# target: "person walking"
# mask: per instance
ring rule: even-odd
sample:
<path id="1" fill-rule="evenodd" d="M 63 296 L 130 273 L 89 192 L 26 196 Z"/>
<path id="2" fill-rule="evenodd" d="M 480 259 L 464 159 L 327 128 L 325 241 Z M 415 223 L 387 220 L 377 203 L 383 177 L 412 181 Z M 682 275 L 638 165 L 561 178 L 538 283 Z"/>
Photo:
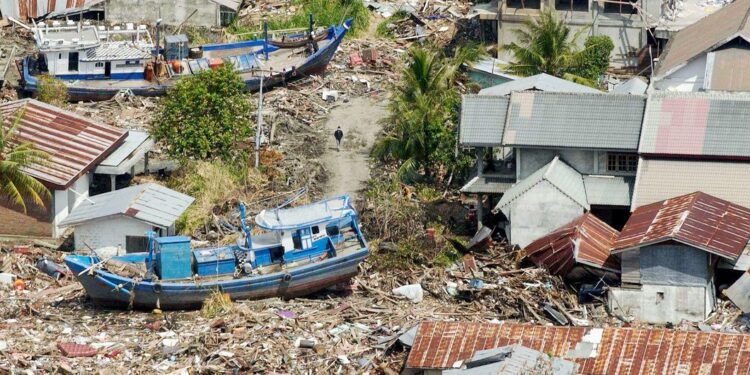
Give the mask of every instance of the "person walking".
<path id="1" fill-rule="evenodd" d="M 342 131 L 340 126 L 339 126 L 334 133 L 334 136 L 336 140 L 337 151 L 341 151 L 340 150 L 341 141 L 343 137 L 343 131 Z"/>

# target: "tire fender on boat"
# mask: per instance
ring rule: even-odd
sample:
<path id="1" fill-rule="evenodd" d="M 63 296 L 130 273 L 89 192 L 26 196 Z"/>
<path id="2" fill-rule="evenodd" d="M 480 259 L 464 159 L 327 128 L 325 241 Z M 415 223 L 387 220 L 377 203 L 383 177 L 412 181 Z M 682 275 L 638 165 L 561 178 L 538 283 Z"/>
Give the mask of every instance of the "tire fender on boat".
<path id="1" fill-rule="evenodd" d="M 162 290 L 162 287 L 160 283 L 154 283 L 152 287 L 154 293 L 156 294 L 160 294 Z"/>
<path id="2" fill-rule="evenodd" d="M 283 276 L 282 280 L 285 282 L 290 282 L 292 279 L 292 275 L 288 273 L 285 273 Z"/>

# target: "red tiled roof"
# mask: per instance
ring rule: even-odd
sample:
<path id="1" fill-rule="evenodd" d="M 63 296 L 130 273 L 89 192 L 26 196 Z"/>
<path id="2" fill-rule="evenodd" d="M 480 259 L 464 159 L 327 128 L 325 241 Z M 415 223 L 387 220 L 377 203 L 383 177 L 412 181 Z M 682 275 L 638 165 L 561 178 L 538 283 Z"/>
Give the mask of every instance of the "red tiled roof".
<path id="1" fill-rule="evenodd" d="M 578 364 L 578 373 L 586 375 L 621 374 L 649 374 L 653 375 L 694 374 L 750 374 L 750 335 L 710 332 L 655 329 L 561 327 L 503 323 L 499 324 L 470 322 L 432 322 L 424 321 L 420 325 L 405 367 L 412 369 L 450 369 L 457 361 L 470 359 L 476 351 L 517 344 L 555 356 L 572 360 Z M 581 342 L 594 343 L 593 351 L 585 348 L 591 344 L 582 344 L 576 354 L 570 352 Z"/>
<path id="2" fill-rule="evenodd" d="M 6 127 L 22 112 L 22 115 L 18 129 L 18 137 L 20 141 L 31 141 L 36 148 L 51 154 L 49 165 L 36 165 L 24 171 L 52 188 L 61 190 L 67 188 L 79 177 L 94 167 L 118 146 L 123 143 L 128 134 L 126 130 L 115 128 L 48 104 L 31 99 L 24 99 L 0 104 L 0 112 Z"/>
<path id="3" fill-rule="evenodd" d="M 530 259 L 538 266 L 546 268 L 552 274 L 564 275 L 577 263 L 619 272 L 620 268 L 618 257 L 611 255 L 610 250 L 619 233 L 608 225 L 589 212 L 571 222 L 540 238 L 526 246 L 525 250 Z"/>
<path id="4" fill-rule="evenodd" d="M 712 196 L 701 192 L 696 192 L 639 207 L 633 212 L 614 245 L 613 252 L 621 252 L 652 244 L 670 240 L 677 241 L 735 261 L 740 256 L 750 237 L 750 209 Z"/>

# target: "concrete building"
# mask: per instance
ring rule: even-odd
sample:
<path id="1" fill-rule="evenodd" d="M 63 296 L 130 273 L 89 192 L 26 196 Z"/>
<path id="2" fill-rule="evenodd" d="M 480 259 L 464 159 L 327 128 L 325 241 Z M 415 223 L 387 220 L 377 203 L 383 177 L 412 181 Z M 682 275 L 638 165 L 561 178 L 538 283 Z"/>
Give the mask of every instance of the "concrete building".
<path id="1" fill-rule="evenodd" d="M 575 219 L 585 212 L 590 211 L 615 228 L 620 228 L 627 218 L 638 159 L 637 148 L 646 97 L 634 95 L 526 92 L 511 93 L 502 141 L 503 146 L 512 149 L 516 173 L 516 184 L 506 190 L 493 211 L 503 212 L 508 220 L 506 231 L 510 243 L 524 247 L 534 240 Z"/>
<path id="2" fill-rule="evenodd" d="M 652 77 L 651 90 L 688 92 L 703 91 L 750 91 L 750 30 L 748 18 L 750 14 L 750 0 L 737 0 L 724 8 L 685 28 L 672 37 L 659 59 Z"/>
<path id="3" fill-rule="evenodd" d="M 120 23 L 148 23 L 153 24 L 158 18 L 162 18 L 162 23 L 166 25 L 178 25 L 184 22 L 193 25 L 207 27 L 228 26 L 235 18 L 241 4 L 241 0 L 110 0 L 106 0 L 104 5 L 106 21 Z"/>
<path id="4" fill-rule="evenodd" d="M 127 139 L 128 131 L 111 127 L 76 114 L 32 99 L 24 99 L 0 104 L 0 113 L 6 128 L 20 115 L 20 120 L 17 137 L 19 141 L 32 143 L 37 149 L 47 152 L 50 156 L 49 164 L 35 165 L 24 170 L 25 173 L 43 183 L 50 190 L 51 198 L 42 208 L 27 201 L 27 213 L 4 198 L 0 203 L 0 235 L 11 235 L 59 238 L 63 231 L 60 222 L 64 220 L 76 206 L 88 198 L 91 173 L 98 163 L 103 160 Z"/>
<path id="5" fill-rule="evenodd" d="M 715 93 L 671 93 L 661 92 L 650 95 L 643 121 L 643 127 L 639 147 L 640 160 L 632 204 L 633 209 L 654 202 L 697 191 L 701 191 L 746 207 L 750 207 L 750 149 L 750 127 L 745 119 L 750 118 L 750 96 L 737 94 L 731 95 Z"/>
<path id="6" fill-rule="evenodd" d="M 612 253 L 621 255 L 622 283 L 620 288 L 610 288 L 608 302 L 609 308 L 625 316 L 629 316 L 640 321 L 654 323 L 678 323 L 683 320 L 702 321 L 712 312 L 716 301 L 716 289 L 714 278 L 717 261 L 722 258 L 734 263 L 740 258 L 750 238 L 750 209 L 732 203 L 703 193 L 698 192 L 639 207 L 634 211 L 614 245 Z"/>
<path id="7" fill-rule="evenodd" d="M 443 374 L 462 365 L 483 350 L 519 344 L 529 349 L 545 353 L 552 358 L 560 358 L 577 364 L 576 374 L 584 375 L 673 374 L 702 374 L 716 369 L 728 374 L 740 374 L 750 372 L 750 361 L 745 360 L 750 353 L 750 335 L 690 330 L 621 328 L 613 327 L 602 328 L 534 325 L 505 322 L 501 323 L 471 322 L 422 321 L 419 325 L 402 374 Z M 565 374 L 553 371 L 519 371 L 512 374 Z M 493 372 L 471 372 L 471 374 L 496 374 Z"/>
<path id="8" fill-rule="evenodd" d="M 76 207 L 60 225 L 74 228 L 75 249 L 83 249 L 89 247 L 93 249 L 112 246 L 123 249 L 127 252 L 138 252 L 147 251 L 146 231 L 155 231 L 158 236 L 170 236 L 175 234 L 175 222 L 195 199 L 152 182 L 90 197 Z"/>

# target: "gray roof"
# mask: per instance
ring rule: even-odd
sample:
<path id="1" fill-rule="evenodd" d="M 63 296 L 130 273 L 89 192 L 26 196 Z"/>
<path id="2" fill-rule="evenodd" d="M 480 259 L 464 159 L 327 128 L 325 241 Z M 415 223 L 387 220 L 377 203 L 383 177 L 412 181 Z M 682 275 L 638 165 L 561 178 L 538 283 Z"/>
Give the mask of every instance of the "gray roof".
<path id="1" fill-rule="evenodd" d="M 583 176 L 573 168 L 561 160 L 556 156 L 552 161 L 539 169 L 524 179 L 518 182 L 506 191 L 496 206 L 494 210 L 501 210 L 508 205 L 538 184 L 544 181 L 548 182 L 562 193 L 570 198 L 586 209 L 590 208 L 586 195 L 586 191 L 583 181 Z"/>
<path id="2" fill-rule="evenodd" d="M 130 217 L 160 227 L 170 227 L 194 200 L 194 198 L 154 183 L 133 186 L 123 189 L 90 197 L 77 206 L 59 225 L 64 226 L 73 226 L 94 220 L 122 215 Z"/>
<path id="3" fill-rule="evenodd" d="M 169 35 L 165 36 L 165 42 L 168 43 L 188 43 L 189 41 L 187 35 L 183 34 L 176 34 L 174 35 Z"/>
<path id="4" fill-rule="evenodd" d="M 645 96 L 616 94 L 585 94 L 530 92 L 512 92 L 509 106 L 503 140 L 503 145 L 510 146 L 574 148 L 637 151 L 645 103 Z"/>
<path id="5" fill-rule="evenodd" d="M 475 176 L 460 189 L 461 192 L 466 193 L 474 193 L 497 194 L 503 193 L 513 186 L 515 178 L 498 177 L 490 176 L 486 176 Z"/>
<path id="6" fill-rule="evenodd" d="M 118 175 L 126 173 L 138 162 L 144 158 L 146 152 L 150 152 L 154 145 L 154 143 L 147 132 L 135 131 L 130 130 L 123 144 L 116 149 L 96 167 L 95 173 L 103 174 Z"/>
<path id="7" fill-rule="evenodd" d="M 112 43 L 110 44 L 104 45 L 86 50 L 85 55 L 80 59 L 83 61 L 98 61 L 142 59 L 147 59 L 151 57 L 151 52 L 134 46 L 129 43 L 117 44 L 119 43 Z"/>
<path id="8" fill-rule="evenodd" d="M 467 360 L 462 369 L 449 369 L 441 372 L 445 375 L 518 375 L 542 373 L 552 375 L 575 375 L 577 366 L 575 362 L 555 357 L 551 357 L 544 353 L 517 344 L 492 349 L 477 351 L 471 359 Z"/>
<path id="9" fill-rule="evenodd" d="M 462 99 L 461 119 L 459 130 L 459 143 L 464 146 L 486 147 L 499 146 L 502 142 L 503 132 L 506 120 L 506 116 L 508 108 L 509 98 L 501 96 L 488 96 L 466 95 Z"/>
<path id="10" fill-rule="evenodd" d="M 519 77 L 509 74 L 503 70 L 503 67 L 508 65 L 509 63 L 506 61 L 490 57 L 489 57 L 470 64 L 465 64 L 469 69 L 495 75 L 513 80 L 519 79 Z"/>
<path id="11" fill-rule="evenodd" d="M 600 91 L 590 87 L 543 73 L 536 75 L 519 79 L 483 89 L 479 93 L 479 95 L 509 95 L 511 92 L 532 90 L 550 92 L 587 93 L 602 93 Z"/>
<path id="12" fill-rule="evenodd" d="M 729 158 L 750 159 L 750 127 L 747 122 L 750 117 L 750 94 L 696 93 L 659 93 L 650 95 L 643 122 L 643 128 L 640 142 L 639 153 L 647 155 L 712 157 L 725 159 Z"/>
<path id="13" fill-rule="evenodd" d="M 593 205 L 624 206 L 629 207 L 631 203 L 631 198 L 635 177 L 605 176 L 588 175 L 583 177 L 588 204 Z"/>
<path id="14" fill-rule="evenodd" d="M 636 76 L 614 87 L 611 91 L 611 93 L 630 94 L 636 94 L 638 95 L 645 94 L 648 87 L 648 84 L 640 77 Z"/>

